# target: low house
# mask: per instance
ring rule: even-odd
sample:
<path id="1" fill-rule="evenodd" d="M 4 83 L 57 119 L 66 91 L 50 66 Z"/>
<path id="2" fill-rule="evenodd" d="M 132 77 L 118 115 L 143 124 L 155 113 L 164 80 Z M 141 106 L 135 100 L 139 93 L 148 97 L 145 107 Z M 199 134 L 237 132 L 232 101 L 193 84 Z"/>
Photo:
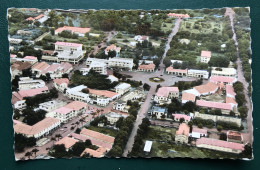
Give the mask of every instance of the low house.
<path id="1" fill-rule="evenodd" d="M 147 41 L 149 41 L 149 37 L 147 36 L 136 35 L 134 38 L 134 40 L 139 42 L 140 43 L 141 43 L 146 40 Z"/>
<path id="2" fill-rule="evenodd" d="M 93 61 L 92 60 L 91 64 L 89 64 L 87 68 L 81 68 L 80 71 L 83 75 L 87 75 L 88 74 L 90 70 L 94 70 L 96 72 L 100 74 L 107 75 L 107 64 L 103 62 Z"/>
<path id="3" fill-rule="evenodd" d="M 86 154 L 91 157 L 99 158 L 104 157 L 107 152 L 107 149 L 102 147 L 99 147 L 99 148 L 95 150 L 88 148 L 87 148 L 82 152 L 80 156 L 82 157 Z"/>
<path id="4" fill-rule="evenodd" d="M 55 145 L 62 145 L 63 143 L 64 147 L 65 145 L 66 151 L 68 151 L 72 148 L 74 144 L 78 142 L 78 140 L 71 138 L 67 136 L 63 138 L 62 139 L 55 143 Z"/>
<path id="5" fill-rule="evenodd" d="M 167 108 L 160 107 L 156 106 L 153 106 L 151 112 L 152 117 L 155 117 L 157 119 L 163 119 L 167 117 Z"/>
<path id="6" fill-rule="evenodd" d="M 201 51 L 200 62 L 204 63 L 208 63 L 210 61 L 211 57 L 211 51 Z"/>
<path id="7" fill-rule="evenodd" d="M 181 14 L 171 13 L 166 14 L 169 16 L 167 17 L 174 18 L 188 18 L 191 17 L 187 14 Z"/>
<path id="8" fill-rule="evenodd" d="M 227 84 L 225 87 L 226 91 L 226 97 L 235 98 L 236 94 L 232 85 Z"/>
<path id="9" fill-rule="evenodd" d="M 32 64 L 28 62 L 17 61 L 11 64 L 11 76 L 13 80 L 15 77 L 16 76 L 21 76 L 23 71 L 28 70 L 31 68 Z"/>
<path id="10" fill-rule="evenodd" d="M 181 123 L 177 131 L 176 130 L 175 139 L 175 143 L 178 143 L 187 144 L 188 142 L 190 127 L 185 123 Z"/>
<path id="11" fill-rule="evenodd" d="M 112 112 L 109 113 L 105 115 L 105 116 L 110 124 L 113 125 L 118 121 L 120 117 L 124 117 L 124 118 L 127 116 L 118 113 Z"/>
<path id="12" fill-rule="evenodd" d="M 202 137 L 207 137 L 208 136 L 207 131 L 206 129 L 196 128 L 193 127 L 192 130 L 191 134 L 190 132 L 189 135 L 190 137 L 198 139 Z"/>
<path id="13" fill-rule="evenodd" d="M 230 142 L 239 143 L 243 143 L 243 137 L 242 133 L 235 131 L 228 130 L 227 133 L 227 141 Z"/>
<path id="14" fill-rule="evenodd" d="M 208 82 L 207 84 L 196 86 L 192 89 L 196 90 L 198 92 L 199 96 L 203 95 L 207 95 L 216 93 L 218 89 L 218 86 L 215 84 L 211 82 Z"/>
<path id="15" fill-rule="evenodd" d="M 10 58 L 10 62 L 12 63 L 21 61 L 19 62 L 28 62 L 32 65 L 38 62 L 38 61 L 37 57 L 31 56 L 26 56 L 23 58 L 19 58 L 15 55 L 12 55 L 11 53 Z"/>
<path id="16" fill-rule="evenodd" d="M 127 83 L 122 83 L 118 84 L 115 88 L 117 94 L 118 93 L 120 95 L 122 95 L 129 91 L 131 89 L 131 85 Z"/>
<path id="17" fill-rule="evenodd" d="M 189 69 L 187 73 L 188 78 L 189 77 L 193 77 L 207 79 L 209 78 L 209 72 L 205 70 L 201 70 Z"/>
<path id="18" fill-rule="evenodd" d="M 178 76 L 187 76 L 187 71 L 188 73 L 187 69 L 175 69 L 171 66 L 167 68 L 166 69 L 166 73 L 168 74 L 172 74 Z"/>
<path id="19" fill-rule="evenodd" d="M 53 82 L 55 88 L 61 92 L 64 93 L 65 91 L 68 87 L 69 82 L 68 78 L 62 78 L 58 79 L 54 79 Z"/>
<path id="20" fill-rule="evenodd" d="M 138 66 L 138 71 L 149 72 L 154 72 L 155 66 L 155 64 L 149 64 L 145 65 L 147 64 L 143 64 Z"/>
<path id="21" fill-rule="evenodd" d="M 233 77 L 237 77 L 237 70 L 235 68 L 231 68 L 217 67 L 212 67 L 211 74 L 211 76 L 222 76 Z"/>
<path id="22" fill-rule="evenodd" d="M 197 100 L 196 103 L 197 106 L 205 108 L 218 109 L 220 109 L 221 110 L 223 114 L 228 114 L 231 112 L 229 111 L 234 111 L 233 105 L 229 103 L 224 103 L 216 102 L 201 100 Z"/>
<path id="23" fill-rule="evenodd" d="M 152 143 L 154 142 L 150 141 L 147 140 L 145 143 L 144 150 L 145 151 L 143 152 L 150 153 L 152 147 Z"/>
<path id="24" fill-rule="evenodd" d="M 183 91 L 181 100 L 183 104 L 184 104 L 189 101 L 194 102 L 195 102 L 196 97 L 197 96 L 191 93 L 184 92 Z"/>
<path id="25" fill-rule="evenodd" d="M 115 51 L 116 52 L 116 56 L 117 58 L 121 50 L 121 47 L 117 47 L 117 46 L 113 44 L 111 45 L 106 47 L 105 51 L 105 55 L 109 55 L 107 54 L 111 51 Z"/>
<path id="26" fill-rule="evenodd" d="M 183 122 L 188 123 L 191 119 L 191 117 L 187 115 L 183 114 L 172 114 L 172 115 L 174 119 L 174 121 L 176 121 L 180 122 L 181 120 L 182 118 L 183 120 Z"/>
<path id="27" fill-rule="evenodd" d="M 43 88 L 45 86 L 45 82 L 43 80 L 39 79 L 37 80 L 36 78 L 35 80 L 31 78 L 27 77 L 22 77 L 18 83 L 19 90 L 25 90 L 30 89 Z"/>
<path id="28" fill-rule="evenodd" d="M 57 35 L 63 31 L 68 31 L 72 33 L 72 34 L 76 34 L 81 37 L 84 37 L 86 33 L 87 33 L 92 29 L 90 28 L 73 27 L 65 26 L 63 27 L 59 27 L 59 28 L 55 30 L 55 35 Z"/>
<path id="29" fill-rule="evenodd" d="M 224 85 L 229 84 L 229 85 L 233 85 L 233 82 L 234 84 L 237 80 L 237 79 L 233 77 L 221 76 L 211 76 L 210 78 L 210 82 L 212 82 L 216 84 L 223 83 Z"/>
<path id="30" fill-rule="evenodd" d="M 116 110 L 124 112 L 127 112 L 128 111 L 127 106 L 127 102 L 122 100 L 116 100 L 113 104 L 113 109 Z"/>
<path id="31" fill-rule="evenodd" d="M 14 125 L 14 129 L 15 133 L 25 135 L 23 136 L 29 137 L 33 137 L 37 139 L 38 139 L 49 134 L 60 126 L 60 122 L 61 123 L 59 119 L 47 117 L 32 126 L 24 124 L 24 123 L 17 121 L 16 122 Z"/>
<path id="32" fill-rule="evenodd" d="M 161 104 L 166 103 L 172 102 L 171 101 L 171 99 L 174 98 L 178 98 L 179 96 L 179 91 L 178 87 L 160 87 L 157 92 L 154 98 L 154 101 Z"/>
<path id="33" fill-rule="evenodd" d="M 200 148 L 204 148 L 214 150 L 225 152 L 238 154 L 242 152 L 244 149 L 244 145 L 242 144 L 231 142 L 220 140 L 209 138 L 202 137 L 196 141 L 196 146 Z"/>

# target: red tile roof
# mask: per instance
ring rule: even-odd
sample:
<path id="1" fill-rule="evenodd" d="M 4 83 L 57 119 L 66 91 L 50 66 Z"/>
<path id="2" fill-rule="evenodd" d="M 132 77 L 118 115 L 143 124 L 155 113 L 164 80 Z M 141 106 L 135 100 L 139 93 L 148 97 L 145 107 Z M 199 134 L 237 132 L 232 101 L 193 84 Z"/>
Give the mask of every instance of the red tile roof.
<path id="1" fill-rule="evenodd" d="M 179 14 L 173 13 L 169 13 L 168 16 L 173 17 L 184 18 L 188 18 L 191 17 L 187 14 Z"/>
<path id="2" fill-rule="evenodd" d="M 229 83 L 230 84 L 235 82 L 237 80 L 233 77 L 221 76 L 211 76 L 210 79 L 211 82 L 217 83 L 221 83 L 221 82 L 225 83 Z"/>
<path id="3" fill-rule="evenodd" d="M 119 94 L 116 93 L 111 91 L 105 90 L 97 90 L 88 88 L 90 94 L 93 94 L 99 96 L 104 96 L 108 98 L 112 98 L 117 95 Z"/>
<path id="4" fill-rule="evenodd" d="M 237 105 L 237 103 L 235 99 L 231 97 L 226 97 L 226 103 L 231 103 Z"/>
<path id="5" fill-rule="evenodd" d="M 225 148 L 233 149 L 235 150 L 239 150 L 243 151 L 244 149 L 244 145 L 242 144 L 230 142 L 225 141 L 221 140 L 214 139 L 210 138 L 203 138 L 205 137 L 198 139 L 197 138 L 196 145 L 204 144 L 207 145 L 220 147 Z"/>
<path id="6" fill-rule="evenodd" d="M 27 69 L 31 67 L 31 63 L 27 62 L 15 61 L 17 62 L 15 62 L 11 65 L 11 69 L 13 70 L 17 70 L 21 71 Z"/>
<path id="7" fill-rule="evenodd" d="M 146 64 L 140 65 L 139 65 L 138 69 L 152 70 L 156 69 L 155 68 L 155 65 L 151 63 L 152 64 L 144 65 Z"/>
<path id="8" fill-rule="evenodd" d="M 111 45 L 106 47 L 105 51 L 107 51 L 107 52 L 112 50 L 113 51 L 120 51 L 121 49 L 121 47 L 117 47 L 117 46 L 113 44 Z"/>
<path id="9" fill-rule="evenodd" d="M 217 85 L 211 82 L 208 82 L 208 83 L 204 85 L 196 86 L 193 88 L 196 90 L 201 94 L 213 93 L 217 91 L 218 87 Z"/>
<path id="10" fill-rule="evenodd" d="M 183 114 L 172 114 L 174 117 L 174 118 L 178 119 L 183 118 L 185 119 L 183 120 L 190 121 L 191 117 Z"/>
<path id="11" fill-rule="evenodd" d="M 58 79 L 54 79 L 53 82 L 59 85 L 63 84 L 64 83 L 68 85 L 69 83 L 69 82 L 68 78 L 62 78 Z"/>
<path id="12" fill-rule="evenodd" d="M 176 131 L 176 135 L 183 135 L 188 136 L 189 135 L 190 127 L 185 123 L 181 123 L 178 130 Z"/>
<path id="13" fill-rule="evenodd" d="M 157 96 L 164 97 L 168 97 L 171 92 L 179 92 L 179 91 L 178 87 L 160 87 L 157 92 L 156 95 Z"/>
<path id="14" fill-rule="evenodd" d="M 72 147 L 77 141 L 78 143 L 78 140 L 72 138 L 65 136 L 67 137 L 62 138 L 62 139 L 55 143 L 55 145 L 59 145 L 64 144 L 65 148 L 68 149 Z"/>
<path id="15" fill-rule="evenodd" d="M 209 101 L 201 100 L 197 100 L 196 103 L 197 106 L 212 108 L 219 109 L 228 110 L 232 110 L 232 105 L 228 103 L 222 103 Z"/>
<path id="16" fill-rule="evenodd" d="M 226 94 L 232 96 L 234 96 L 234 98 L 236 94 L 232 85 L 228 85 L 227 83 L 226 88 Z"/>
<path id="17" fill-rule="evenodd" d="M 38 63 L 34 65 L 33 65 L 32 69 L 33 69 L 37 70 L 42 71 L 48 68 L 50 65 L 45 62 L 40 62 Z"/>
<path id="18" fill-rule="evenodd" d="M 33 56 L 27 56 L 25 57 L 24 58 L 24 59 L 35 60 L 37 60 L 37 57 Z"/>
<path id="19" fill-rule="evenodd" d="M 33 89 L 22 90 L 18 91 L 18 93 L 22 98 L 27 97 L 31 97 L 42 93 L 48 90 L 48 88 L 46 85 L 45 87 Z"/>
<path id="20" fill-rule="evenodd" d="M 78 101 L 74 101 L 70 103 L 64 106 L 64 107 L 74 110 L 79 110 L 83 108 L 86 108 L 87 106 L 87 104 L 83 102 Z"/>
<path id="21" fill-rule="evenodd" d="M 94 149 L 87 148 L 82 152 L 81 157 L 86 153 L 87 153 L 91 156 L 98 158 L 103 157 L 106 152 L 106 149 L 102 147 L 100 147 L 96 150 L 92 150 Z"/>
<path id="22" fill-rule="evenodd" d="M 192 130 L 192 132 L 196 132 L 202 134 L 207 135 L 207 130 L 205 129 L 197 128 L 193 127 Z"/>
<path id="23" fill-rule="evenodd" d="M 167 70 L 165 71 L 170 72 L 174 72 L 183 73 L 187 74 L 187 69 L 175 69 L 171 66 L 165 69 Z"/>
<path id="24" fill-rule="evenodd" d="M 210 58 L 211 56 L 211 51 L 201 51 L 201 57 L 205 57 Z"/>
<path id="25" fill-rule="evenodd" d="M 90 137 L 104 142 L 113 144 L 115 139 L 116 138 L 100 133 L 92 130 L 86 129 L 85 128 L 81 130 L 80 134 L 83 135 L 88 136 Z"/>
<path id="26" fill-rule="evenodd" d="M 236 140 L 243 141 L 243 137 L 241 133 L 239 132 L 229 130 L 228 132 L 227 130 L 227 138 L 233 140 L 231 139 Z"/>
<path id="27" fill-rule="evenodd" d="M 92 28 L 87 28 L 75 27 L 63 26 L 65 27 L 61 27 L 55 30 L 55 33 L 59 33 L 66 30 L 67 31 L 71 31 L 73 34 L 74 32 L 84 34 L 90 31 L 91 29 Z"/>
<path id="28" fill-rule="evenodd" d="M 194 94 L 188 93 L 183 93 L 182 95 L 182 99 L 180 100 L 185 100 L 194 102 L 196 97 Z"/>

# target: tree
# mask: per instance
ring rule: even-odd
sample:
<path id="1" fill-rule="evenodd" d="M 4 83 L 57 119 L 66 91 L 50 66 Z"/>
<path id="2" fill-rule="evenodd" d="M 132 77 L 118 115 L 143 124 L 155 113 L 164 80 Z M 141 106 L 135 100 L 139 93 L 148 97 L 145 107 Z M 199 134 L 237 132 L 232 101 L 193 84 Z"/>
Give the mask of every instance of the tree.
<path id="1" fill-rule="evenodd" d="M 66 149 L 64 144 L 60 144 L 62 145 L 54 145 L 53 149 L 54 153 L 53 151 L 52 156 L 56 157 L 57 158 L 61 158 L 66 156 L 67 154 Z"/>
<path id="2" fill-rule="evenodd" d="M 169 58 L 165 58 L 163 61 L 163 65 L 164 64 L 166 68 L 172 65 L 171 60 Z"/>
<path id="3" fill-rule="evenodd" d="M 150 89 L 150 85 L 146 83 L 144 83 L 143 88 L 145 91 L 149 91 Z"/>
<path id="4" fill-rule="evenodd" d="M 182 123 L 186 120 L 182 117 L 183 118 L 180 118 L 179 122 Z"/>
<path id="5" fill-rule="evenodd" d="M 36 148 L 34 148 L 31 152 L 35 154 L 35 158 L 36 156 L 36 154 L 39 150 Z"/>
<path id="6" fill-rule="evenodd" d="M 241 92 L 240 92 L 236 94 L 235 99 L 236 97 L 236 101 L 238 104 L 238 106 L 242 106 L 245 102 L 245 95 Z"/>
<path id="7" fill-rule="evenodd" d="M 212 56 L 208 64 L 210 65 L 208 66 L 215 67 L 228 67 L 230 61 L 229 60 L 227 57 L 220 57 Z"/>
<path id="8" fill-rule="evenodd" d="M 223 127 L 221 125 L 217 125 L 217 129 L 219 132 L 222 131 Z"/>
<path id="9" fill-rule="evenodd" d="M 92 144 L 91 140 L 87 139 L 85 142 L 85 146 L 87 147 L 92 145 Z"/>
<path id="10" fill-rule="evenodd" d="M 159 83 L 156 88 L 156 93 L 160 87 L 161 89 L 161 85 Z"/>
<path id="11" fill-rule="evenodd" d="M 72 147 L 70 151 L 73 155 L 77 156 L 81 156 L 80 155 L 85 149 L 85 143 L 80 141 L 78 142 L 76 142 Z"/>
<path id="12" fill-rule="evenodd" d="M 28 158 L 29 160 L 32 155 L 32 153 L 31 152 L 27 152 L 26 151 L 25 156 L 29 157 Z"/>
<path id="13" fill-rule="evenodd" d="M 226 141 L 227 140 L 227 136 L 226 133 L 221 133 L 219 139 L 222 140 Z"/>
<path id="14" fill-rule="evenodd" d="M 153 64 L 154 63 L 156 67 L 159 67 L 160 61 L 160 60 L 161 59 L 157 58 L 153 60 Z"/>
<path id="15" fill-rule="evenodd" d="M 182 110 L 188 110 L 186 111 L 193 112 L 196 108 L 196 104 L 194 102 L 190 101 L 189 101 L 185 103 L 182 108 L 184 109 Z"/>
<path id="16" fill-rule="evenodd" d="M 247 116 L 248 108 L 245 106 L 242 106 L 238 107 L 238 112 L 240 113 L 240 117 L 243 119 L 245 119 Z"/>

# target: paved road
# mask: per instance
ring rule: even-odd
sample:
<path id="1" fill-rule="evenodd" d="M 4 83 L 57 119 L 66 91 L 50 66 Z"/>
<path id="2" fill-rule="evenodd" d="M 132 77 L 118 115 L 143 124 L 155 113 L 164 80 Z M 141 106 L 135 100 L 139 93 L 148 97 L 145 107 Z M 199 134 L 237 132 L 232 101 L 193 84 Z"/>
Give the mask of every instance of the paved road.
<path id="1" fill-rule="evenodd" d="M 125 148 L 124 150 L 123 157 L 127 157 L 127 155 L 130 151 L 131 152 L 134 142 L 135 137 L 137 133 L 138 126 L 142 123 L 142 119 L 145 117 L 146 113 L 148 110 L 152 95 L 155 93 L 156 87 L 158 83 L 153 83 L 149 82 L 149 84 L 151 87 L 148 93 L 145 101 L 142 105 L 138 113 L 137 118 L 135 122 L 131 133 Z M 140 81 L 140 77 L 143 83 L 148 83 L 149 79 L 149 77 L 154 77 L 158 76 L 163 75 L 164 66 L 163 64 L 163 60 L 166 56 L 167 53 L 170 48 L 170 43 L 172 39 L 176 34 L 178 31 L 181 20 L 182 19 L 177 19 L 174 27 L 172 30 L 171 34 L 169 35 L 165 50 L 164 54 L 163 54 L 161 62 L 159 66 L 160 70 L 149 74 L 151 76 L 146 76 L 148 75 L 143 73 L 142 72 L 139 77 L 137 72 L 136 72 L 132 74 L 133 78 L 132 79 Z M 173 78 L 170 78 L 170 82 L 171 80 L 174 82 Z M 167 81 L 164 82 L 168 82 L 168 78 L 167 79 Z M 165 74 L 164 76 L 162 76 L 164 79 Z M 141 76 L 142 74 L 144 75 L 142 76 Z M 168 77 L 169 75 L 166 76 Z M 166 83 L 161 83 L 164 84 Z"/>
<path id="2" fill-rule="evenodd" d="M 252 144 L 253 140 L 253 132 L 252 115 L 252 106 L 251 99 L 248 94 L 248 85 L 249 85 L 245 79 L 244 76 L 242 68 L 242 63 L 240 57 L 238 46 L 238 42 L 236 36 L 236 34 L 234 28 L 234 23 L 233 18 L 234 20 L 234 14 L 235 14 L 232 8 L 226 8 L 226 11 L 225 16 L 229 16 L 230 20 L 231 28 L 232 26 L 233 37 L 232 37 L 235 42 L 237 53 L 237 63 L 236 61 L 237 67 L 237 71 L 238 81 L 242 82 L 244 86 L 244 92 L 246 101 L 246 105 L 248 109 L 247 124 L 247 132 L 249 133 L 245 133 L 244 138 L 245 141 Z"/>

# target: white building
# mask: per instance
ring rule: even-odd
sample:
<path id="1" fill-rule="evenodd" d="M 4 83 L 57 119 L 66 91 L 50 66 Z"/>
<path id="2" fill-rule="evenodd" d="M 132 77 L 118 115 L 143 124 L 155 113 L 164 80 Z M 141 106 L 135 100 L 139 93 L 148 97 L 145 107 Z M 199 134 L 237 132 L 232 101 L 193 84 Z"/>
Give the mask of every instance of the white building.
<path id="1" fill-rule="evenodd" d="M 116 100 L 113 104 L 113 109 L 116 110 L 124 112 L 127 112 L 128 111 L 127 106 L 127 102 L 122 100 Z"/>
<path id="2" fill-rule="evenodd" d="M 27 105 L 26 104 L 26 100 L 20 100 L 14 103 L 13 104 L 14 109 L 19 109 L 20 110 L 25 109 Z"/>
<path id="3" fill-rule="evenodd" d="M 154 106 L 153 105 L 151 113 L 153 118 L 154 117 L 157 119 L 162 119 L 167 118 L 167 109 L 165 108 Z"/>
<path id="4" fill-rule="evenodd" d="M 54 79 L 53 82 L 55 88 L 61 92 L 64 93 L 65 91 L 68 87 L 69 82 L 68 78 L 63 78 L 59 79 Z"/>
<path id="5" fill-rule="evenodd" d="M 190 132 L 189 135 L 190 137 L 198 139 L 202 137 L 207 137 L 208 136 L 207 131 L 206 129 L 202 129 L 193 127 L 192 130 L 191 134 Z"/>
<path id="6" fill-rule="evenodd" d="M 70 99 L 84 102 L 88 102 L 90 101 L 89 94 L 88 94 L 81 92 L 82 90 L 87 88 L 87 86 L 81 85 L 80 86 L 72 87 L 74 88 L 69 88 L 66 90 L 66 94 Z"/>
<path id="7" fill-rule="evenodd" d="M 53 101 L 49 101 L 42 103 L 39 104 L 39 109 L 44 110 L 47 112 L 50 112 L 65 105 L 66 103 L 66 102 L 58 100 L 51 100 Z"/>
<path id="8" fill-rule="evenodd" d="M 109 112 L 111 113 L 105 114 L 105 116 L 110 124 L 113 125 L 118 121 L 120 117 L 125 117 L 123 118 L 127 117 L 127 116 L 113 112 Z"/>
<path id="9" fill-rule="evenodd" d="M 123 68 L 127 69 L 131 71 L 133 66 L 133 59 L 131 58 L 117 58 L 119 57 L 115 58 L 115 57 L 113 58 L 109 58 L 109 67 L 112 67 Z"/>
<path id="10" fill-rule="evenodd" d="M 192 69 L 188 69 L 188 71 L 187 76 L 190 77 L 195 77 L 199 78 L 208 79 L 209 77 L 209 72 L 205 70 L 198 70 Z"/>
<path id="11" fill-rule="evenodd" d="M 40 79 L 36 80 L 32 80 L 34 79 L 27 77 L 23 77 L 19 79 L 21 80 L 18 82 L 19 90 L 23 90 L 30 89 L 41 88 L 45 86 L 45 82 L 44 81 Z"/>
<path id="12" fill-rule="evenodd" d="M 134 38 L 134 40 L 139 42 L 140 43 L 141 43 L 145 40 L 149 41 L 149 37 L 147 36 L 136 35 Z"/>
<path id="13" fill-rule="evenodd" d="M 118 93 L 120 95 L 122 95 L 129 91 L 131 87 L 131 85 L 127 83 L 122 83 L 118 84 L 115 88 L 117 94 Z"/>
<path id="14" fill-rule="evenodd" d="M 233 77 L 237 77 L 237 70 L 235 68 L 231 68 L 217 67 L 212 67 L 211 76 L 224 76 Z"/>
<path id="15" fill-rule="evenodd" d="M 166 103 L 170 103 L 172 98 L 178 98 L 179 96 L 179 91 L 178 87 L 160 87 L 157 92 L 155 96 L 154 101 L 161 104 Z"/>
<path id="16" fill-rule="evenodd" d="M 88 73 L 91 69 L 100 74 L 106 75 L 107 73 L 107 65 L 105 63 L 94 61 L 92 61 L 90 65 L 88 66 L 90 67 L 85 68 L 81 68 L 80 71 L 83 75 L 87 75 Z"/>
<path id="17" fill-rule="evenodd" d="M 211 55 L 211 51 L 201 51 L 200 62 L 204 63 L 208 63 L 210 61 Z"/>
<path id="18" fill-rule="evenodd" d="M 118 78 L 112 75 L 109 75 L 107 79 L 108 79 L 112 82 L 110 83 L 114 82 L 117 82 L 118 80 Z"/>

